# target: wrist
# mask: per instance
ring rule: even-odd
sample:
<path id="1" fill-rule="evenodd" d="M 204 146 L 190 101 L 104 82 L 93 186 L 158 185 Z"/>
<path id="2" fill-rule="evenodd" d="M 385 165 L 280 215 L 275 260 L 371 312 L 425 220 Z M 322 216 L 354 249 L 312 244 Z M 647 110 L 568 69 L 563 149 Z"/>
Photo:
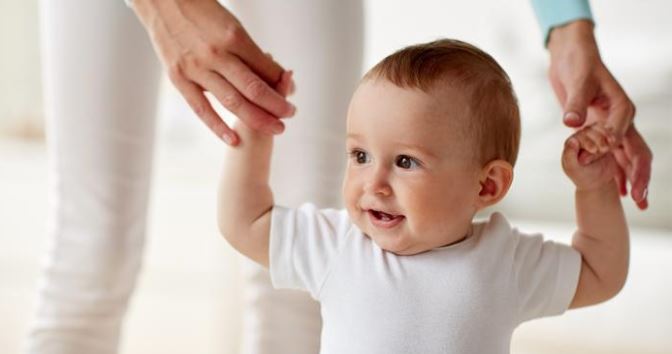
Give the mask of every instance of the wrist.
<path id="1" fill-rule="evenodd" d="M 577 197 L 581 196 L 596 195 L 608 195 L 612 193 L 618 194 L 617 186 L 614 180 L 609 181 L 595 186 L 581 186 L 577 185 L 575 189 L 575 193 Z"/>
<path id="2" fill-rule="evenodd" d="M 588 46 L 597 49 L 597 43 L 594 34 L 594 23 L 590 20 L 583 19 L 581 20 L 577 20 L 564 25 L 553 28 L 549 35 L 548 48 L 551 55 L 565 50 L 569 47 L 584 47 Z"/>
<path id="3" fill-rule="evenodd" d="M 259 129 L 254 129 L 250 127 L 241 121 L 237 119 L 234 125 L 234 129 L 240 137 L 241 142 L 245 142 L 245 144 L 252 145 L 272 144 L 274 139 L 274 135 Z"/>
<path id="4" fill-rule="evenodd" d="M 149 19 L 153 17 L 157 12 L 157 4 L 155 0 L 124 0 L 129 7 L 133 10 L 138 18 L 144 23 L 150 23 Z"/>

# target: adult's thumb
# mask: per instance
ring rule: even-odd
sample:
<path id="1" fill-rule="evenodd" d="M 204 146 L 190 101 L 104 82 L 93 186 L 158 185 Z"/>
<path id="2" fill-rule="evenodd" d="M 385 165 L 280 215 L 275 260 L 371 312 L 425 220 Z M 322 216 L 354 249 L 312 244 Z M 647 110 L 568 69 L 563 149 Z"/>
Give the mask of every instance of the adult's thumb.
<path id="1" fill-rule="evenodd" d="M 564 124 L 570 127 L 580 127 L 585 123 L 589 101 L 588 96 L 584 90 L 577 90 L 568 93 L 568 96 L 563 108 L 564 111 L 563 116 L 563 120 Z"/>

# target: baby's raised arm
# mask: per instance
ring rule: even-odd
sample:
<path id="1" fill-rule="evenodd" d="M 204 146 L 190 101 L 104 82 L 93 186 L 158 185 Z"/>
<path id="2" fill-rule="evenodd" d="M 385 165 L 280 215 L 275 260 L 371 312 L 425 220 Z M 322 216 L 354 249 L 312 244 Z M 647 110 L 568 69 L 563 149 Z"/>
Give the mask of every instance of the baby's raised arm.
<path id="1" fill-rule="evenodd" d="M 217 213 L 219 230 L 226 240 L 238 251 L 263 266 L 268 267 L 269 259 L 269 238 L 271 214 L 274 203 L 272 192 L 269 183 L 273 137 L 268 134 L 253 130 L 237 121 L 236 129 L 241 139 L 241 143 L 235 147 L 227 147 L 227 153 L 220 183 L 218 197 L 218 209 Z M 285 72 L 277 89 L 285 95 L 293 90 L 291 83 L 291 72 Z"/>
<path id="2" fill-rule="evenodd" d="M 264 133 L 257 132 L 238 122 L 236 130 L 240 136 L 241 143 L 236 147 L 227 147 L 226 161 L 221 175 L 218 197 L 218 208 L 217 213 L 219 230 L 226 240 L 238 251 L 263 266 L 268 267 L 268 259 L 270 220 L 271 212 L 273 205 L 273 195 L 269 184 L 270 164 L 272 149 L 273 137 Z"/>
<path id="3" fill-rule="evenodd" d="M 617 171 L 617 166 L 607 139 L 608 133 L 601 125 L 593 125 L 575 133 L 566 141 L 562 159 L 563 168 L 575 185 L 575 202 L 577 229 L 571 245 L 582 254 L 581 272 L 577 289 L 570 308 L 582 307 L 605 301 L 616 295 L 624 285 L 627 276 L 629 260 L 629 234 L 617 187 L 614 178 Z"/>

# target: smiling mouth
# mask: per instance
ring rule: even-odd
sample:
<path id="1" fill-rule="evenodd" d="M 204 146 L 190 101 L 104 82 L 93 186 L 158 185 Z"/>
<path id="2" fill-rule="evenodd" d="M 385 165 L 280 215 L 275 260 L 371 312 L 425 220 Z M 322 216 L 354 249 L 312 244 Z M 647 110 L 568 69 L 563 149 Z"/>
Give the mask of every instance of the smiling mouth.
<path id="1" fill-rule="evenodd" d="M 372 209 L 366 211 L 371 221 L 375 226 L 383 228 L 391 228 L 396 226 L 406 218 L 402 215 L 395 215 L 376 210 L 370 210 Z"/>

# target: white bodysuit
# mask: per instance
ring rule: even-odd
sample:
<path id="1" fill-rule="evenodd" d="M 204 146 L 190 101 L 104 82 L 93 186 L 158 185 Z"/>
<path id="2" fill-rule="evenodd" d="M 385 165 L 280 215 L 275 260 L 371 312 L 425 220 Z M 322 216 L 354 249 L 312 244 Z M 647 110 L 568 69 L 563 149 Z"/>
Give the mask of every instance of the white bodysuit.
<path id="1" fill-rule="evenodd" d="M 567 309 L 574 295 L 580 271 L 581 257 L 577 251 L 566 245 L 543 240 L 542 235 L 525 235 L 512 228 L 501 214 L 495 212 L 487 222 L 475 222 L 472 236 L 459 243 L 411 256 L 399 256 L 381 249 L 351 222 L 345 210 L 319 210 L 310 203 L 296 209 L 275 207 L 273 211 L 270 241 L 270 268 L 273 285 L 277 287 L 305 289 L 321 304 L 323 323 L 321 354 L 462 353 L 508 353 L 513 330 L 523 321 L 539 317 L 561 314 Z"/>

